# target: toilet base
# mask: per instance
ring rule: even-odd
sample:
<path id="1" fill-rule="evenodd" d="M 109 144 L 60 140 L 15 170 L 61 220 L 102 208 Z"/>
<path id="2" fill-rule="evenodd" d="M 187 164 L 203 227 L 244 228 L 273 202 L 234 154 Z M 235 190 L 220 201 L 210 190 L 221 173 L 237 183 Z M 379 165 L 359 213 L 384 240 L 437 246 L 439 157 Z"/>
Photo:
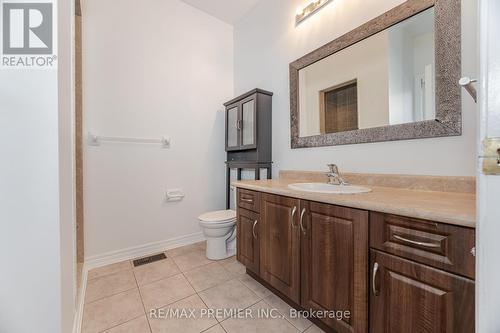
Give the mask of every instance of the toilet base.
<path id="1" fill-rule="evenodd" d="M 217 238 L 207 238 L 206 245 L 206 257 L 211 260 L 220 260 L 228 258 L 236 255 L 236 239 L 228 243 L 226 242 L 227 236 L 223 237 Z"/>

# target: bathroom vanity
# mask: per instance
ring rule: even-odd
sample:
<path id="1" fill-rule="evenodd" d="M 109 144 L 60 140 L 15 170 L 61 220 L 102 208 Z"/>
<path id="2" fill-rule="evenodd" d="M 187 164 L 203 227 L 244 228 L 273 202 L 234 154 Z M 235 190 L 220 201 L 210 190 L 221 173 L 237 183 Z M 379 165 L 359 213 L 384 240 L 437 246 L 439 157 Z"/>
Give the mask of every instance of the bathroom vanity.
<path id="1" fill-rule="evenodd" d="M 343 332 L 474 332 L 475 224 L 475 198 L 472 192 L 463 188 L 467 182 L 426 179 L 429 184 L 439 185 L 443 192 L 414 181 L 411 185 L 423 190 L 387 186 L 392 181 L 373 178 L 363 178 L 372 190 L 371 193 L 336 195 L 293 190 L 288 186 L 292 183 L 305 182 L 310 180 L 285 177 L 278 180 L 232 182 L 238 189 L 237 230 L 237 259 L 247 267 L 247 272 L 297 309 L 317 311 L 335 311 L 330 314 L 348 311 L 349 315 L 342 318 L 323 318 L 312 320 L 326 331 Z M 347 180 L 360 180 L 364 177 L 352 175 Z"/>

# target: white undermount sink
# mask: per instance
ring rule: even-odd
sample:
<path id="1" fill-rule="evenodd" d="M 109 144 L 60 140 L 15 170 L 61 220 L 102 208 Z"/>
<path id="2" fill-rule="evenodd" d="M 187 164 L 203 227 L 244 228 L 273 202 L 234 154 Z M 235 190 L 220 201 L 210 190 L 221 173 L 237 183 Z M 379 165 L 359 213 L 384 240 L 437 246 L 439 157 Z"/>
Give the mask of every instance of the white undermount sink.
<path id="1" fill-rule="evenodd" d="M 309 192 L 321 193 L 330 194 L 350 194 L 367 193 L 373 191 L 369 188 L 360 186 L 350 185 L 335 185 L 324 183 L 295 183 L 293 184 L 289 184 L 288 187 L 293 190 Z"/>

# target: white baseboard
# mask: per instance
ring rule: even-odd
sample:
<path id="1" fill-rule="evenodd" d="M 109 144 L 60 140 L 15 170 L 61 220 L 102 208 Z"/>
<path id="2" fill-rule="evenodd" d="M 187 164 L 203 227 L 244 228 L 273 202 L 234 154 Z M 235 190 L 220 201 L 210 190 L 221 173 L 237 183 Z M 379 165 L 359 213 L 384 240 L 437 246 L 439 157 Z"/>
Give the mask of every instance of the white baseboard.
<path id="1" fill-rule="evenodd" d="M 196 243 L 205 240 L 205 238 L 202 232 L 199 232 L 167 240 L 151 243 L 116 251 L 109 252 L 102 255 L 93 256 L 85 259 L 82 269 L 81 282 L 81 287 L 79 293 L 79 297 L 74 322 L 73 333 L 81 333 L 85 295 L 89 270 L 99 267 L 124 261 L 146 256 L 179 247 Z"/>
<path id="2" fill-rule="evenodd" d="M 178 247 L 193 244 L 205 240 L 202 232 L 198 232 L 192 234 L 161 241 L 128 248 L 116 251 L 109 252 L 104 254 L 85 258 L 85 262 L 87 269 L 91 269 L 127 260 L 129 260 L 154 254 Z"/>

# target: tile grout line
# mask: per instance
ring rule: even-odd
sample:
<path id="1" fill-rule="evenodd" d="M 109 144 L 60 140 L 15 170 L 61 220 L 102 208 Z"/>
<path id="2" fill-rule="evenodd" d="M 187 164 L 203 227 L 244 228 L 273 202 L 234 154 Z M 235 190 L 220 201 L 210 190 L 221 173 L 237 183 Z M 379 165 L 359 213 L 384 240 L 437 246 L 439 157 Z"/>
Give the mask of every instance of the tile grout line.
<path id="1" fill-rule="evenodd" d="M 185 272 L 186 272 L 199 268 L 206 266 L 215 262 L 218 262 L 216 261 L 212 261 L 208 263 L 207 263 L 197 266 L 190 268 L 187 270 Z M 176 261 L 174 260 L 176 259 L 172 258 L 174 262 Z M 185 273 L 183 272 L 185 271 L 179 270 L 183 273 Z"/>
<path id="2" fill-rule="evenodd" d="M 141 315 L 136 317 L 119 324 L 115 325 L 105 329 L 105 330 L 97 332 L 100 333 L 104 333 L 119 326 L 126 324 L 137 319 L 142 317 L 144 315 Z"/>
<path id="3" fill-rule="evenodd" d="M 242 309 L 244 310 L 249 308 L 262 301 L 263 301 L 263 298 L 259 298 L 261 297 L 255 293 L 241 282 L 241 281 L 238 280 L 239 283 L 243 285 L 243 287 L 249 290 L 249 291 L 257 296 L 258 300 L 250 305 Z M 227 318 L 223 318 L 223 320 L 218 322 L 220 323 L 222 327 L 222 322 L 226 321 L 227 320 L 231 318 L 229 317 Z M 267 302 L 266 303 L 267 305 Z"/>
<path id="4" fill-rule="evenodd" d="M 302 330 L 296 326 L 291 322 L 289 318 L 287 318 L 286 314 L 281 312 L 280 310 L 275 307 L 267 301 L 266 302 L 266 298 L 272 295 L 274 295 L 280 299 L 278 300 L 285 302 L 278 297 L 280 296 L 275 295 L 274 293 L 263 298 L 262 301 L 263 301 L 270 307 L 277 310 L 283 317 L 282 319 L 283 319 L 289 323 L 293 327 L 298 331 L 303 333 L 304 332 L 310 328 L 313 324 L 313 323 L 309 321 L 311 324 L 303 330 Z M 290 305 L 289 305 L 286 303 L 287 306 L 291 308 Z"/>
<path id="5" fill-rule="evenodd" d="M 198 291 L 196 288 L 194 288 L 194 285 L 192 285 L 193 289 L 194 289 L 195 289 L 196 293 L 200 293 L 217 286 L 221 285 L 221 284 L 229 282 L 240 278 L 233 273 L 224 268 L 223 265 L 216 261 L 212 263 L 208 265 L 219 264 L 222 269 L 231 276 L 231 278 L 219 282 L 214 285 L 210 286 Z M 188 276 L 185 275 L 185 273 L 188 273 L 200 268 L 207 266 L 209 266 L 207 265 L 203 266 L 196 268 L 189 271 L 183 272 L 184 275 L 188 281 L 189 282 L 190 282 Z"/>
<path id="6" fill-rule="evenodd" d="M 221 327 L 223 331 L 227 333 L 227 332 L 223 326 L 220 324 L 223 322 L 221 322 L 215 317 L 216 324 L 210 327 L 203 331 L 201 332 L 205 332 L 212 328 L 216 326 L 220 326 Z M 203 303 L 208 308 L 206 309 L 210 309 L 210 307 L 208 305 L 198 292 L 196 292 L 196 295 L 200 298 Z M 202 292 L 206 290 L 210 289 L 214 287 L 215 287 L 219 286 L 217 285 L 206 289 L 200 292 Z M 190 283 L 189 279 L 188 282 Z M 228 281 L 223 282 L 224 283 Z M 187 280 L 187 277 L 186 278 Z M 194 287 L 193 288 L 194 290 Z"/>
<path id="7" fill-rule="evenodd" d="M 207 309 L 211 309 L 209 307 L 203 299 L 199 294 L 198 292 L 194 287 L 187 277 L 187 275 L 186 277 L 183 271 L 182 273 L 184 277 L 188 282 L 195 292 L 195 294 L 202 302 L 206 307 Z M 220 323 L 215 317 L 216 324 L 200 332 L 205 332 L 214 327 L 221 324 Z M 223 330 L 226 332 L 224 329 Z M 222 325 L 221 326 L 222 328 Z"/>
<path id="8" fill-rule="evenodd" d="M 137 279 L 136 280 L 137 285 L 140 287 L 148 286 L 149 285 L 164 280 L 171 278 L 180 274 L 182 274 L 182 272 L 178 266 L 172 258 L 172 262 L 177 268 L 178 270 L 179 271 L 171 275 L 162 277 L 156 280 L 151 281 L 141 285 L 139 285 Z M 168 256 L 166 259 L 162 259 L 161 261 L 157 261 L 160 262 L 164 260 L 168 260 Z M 132 270 L 133 272 L 135 272 L 133 268 Z M 134 273 L 134 277 L 135 277 L 135 273 Z"/>
<path id="9" fill-rule="evenodd" d="M 127 271 L 131 271 L 134 269 L 132 268 L 128 269 L 125 269 L 110 273 L 100 276 L 90 279 L 88 279 L 88 282 L 92 282 L 103 278 L 108 277 L 115 274 L 122 273 Z"/>
<path id="10" fill-rule="evenodd" d="M 197 296 L 202 302 L 206 307 L 207 309 L 211 309 L 210 308 L 203 299 L 200 295 L 200 292 L 202 292 L 211 288 L 213 288 L 211 287 L 207 288 L 198 292 L 192 284 L 188 277 L 184 274 L 186 273 L 213 263 L 219 263 L 220 266 L 227 271 L 219 261 L 214 261 L 207 264 L 196 267 L 186 271 L 185 272 L 181 270 L 180 269 L 174 259 L 174 257 L 172 257 L 172 259 L 181 272 L 181 273 L 188 282 L 195 292 L 195 294 L 189 296 L 183 299 L 185 299 L 194 295 L 198 295 Z M 202 331 L 201 332 L 201 333 L 206 332 L 211 329 L 217 326 L 220 326 L 223 331 L 227 333 L 227 332 L 218 320 L 215 317 L 216 324 L 213 325 Z M 214 285 L 216 286 L 212 286 L 215 287 L 218 285 Z M 225 282 L 221 282 L 221 284 L 223 283 Z"/>
<path id="11" fill-rule="evenodd" d="M 205 291 L 218 286 L 224 283 L 226 283 L 235 279 L 232 279 L 222 282 L 211 287 L 205 289 L 198 292 L 194 287 L 185 274 L 186 273 L 190 271 L 185 271 L 187 272 L 182 272 L 183 275 L 191 286 L 195 292 L 198 297 L 203 303 L 206 307 L 207 309 L 211 309 L 210 308 L 203 298 L 201 297 L 200 292 L 204 292 Z M 227 333 L 226 329 L 222 326 L 222 323 L 225 319 L 221 321 L 218 320 L 218 318 L 215 318 L 217 324 L 214 325 L 210 327 L 203 331 L 201 332 L 205 332 L 214 327 L 219 325 L 222 329 L 223 331 Z M 227 272 L 231 274 L 233 274 L 233 273 L 226 269 L 220 262 L 221 261 L 215 261 L 212 263 L 217 263 Z M 202 267 L 205 265 L 198 267 L 197 268 L 198 268 Z M 196 269 L 196 268 L 191 269 L 193 270 Z"/>
<path id="12" fill-rule="evenodd" d="M 132 287 L 134 288 L 129 288 L 129 289 L 114 293 L 107 296 L 102 297 L 98 299 L 94 300 L 90 302 L 85 302 L 84 305 L 91 304 L 95 303 L 96 302 L 104 300 L 104 299 L 119 295 L 130 291 L 138 288 L 136 287 Z"/>
<path id="13" fill-rule="evenodd" d="M 137 289 L 141 300 L 144 314 L 108 328 L 100 332 L 102 333 L 135 320 L 145 315 L 151 333 L 153 332 L 150 319 L 147 312 L 141 290 L 141 288 L 158 282 L 164 280 L 180 275 L 188 282 L 194 293 L 170 303 L 160 306 L 151 307 L 154 309 L 160 309 L 184 300 L 195 295 L 199 298 L 207 309 L 211 309 L 200 294 L 214 288 L 219 287 L 229 282 L 236 280 L 246 290 L 256 296 L 256 301 L 242 309 L 247 309 L 263 301 L 267 306 L 272 307 L 270 303 L 264 299 L 270 295 L 262 296 L 242 281 L 246 275 L 247 276 L 246 272 L 239 273 L 239 267 L 233 267 L 233 261 L 227 261 L 227 264 L 221 263 L 232 257 L 221 260 L 211 260 L 198 266 L 190 268 L 185 271 L 181 270 L 175 259 L 183 256 L 192 255 L 200 250 L 194 249 L 186 253 L 175 256 L 171 256 L 164 252 L 177 269 L 177 273 L 152 281 L 140 286 L 137 279 L 136 272 L 131 260 L 126 260 L 130 266 L 121 270 L 93 278 L 87 281 L 86 285 L 93 281 L 101 279 L 114 274 L 125 273 L 131 271 L 134 278 L 136 288 L 132 288 L 100 298 L 88 303 L 84 303 L 84 308 L 82 312 L 84 312 L 87 305 L 100 301 L 104 299 L 125 293 Z M 195 289 L 193 284 L 189 279 L 187 275 L 191 272 L 216 263 L 231 276 L 229 279 L 219 282 L 212 286 L 199 291 Z M 200 332 L 205 332 L 217 326 L 221 328 L 223 332 L 228 332 L 222 324 L 233 317 L 229 316 L 220 320 L 216 318 L 216 323 Z M 285 314 L 278 310 L 283 317 L 281 317 L 299 332 L 305 332 L 312 326 L 312 324 L 302 330 L 297 327 L 287 318 Z M 231 270 L 226 267 L 231 267 Z"/>
<path id="14" fill-rule="evenodd" d="M 138 291 L 140 297 L 141 303 L 143 307 L 145 316 L 146 316 L 146 321 L 147 321 L 150 332 L 151 333 L 152 333 L 152 329 L 151 325 L 149 321 L 148 314 L 146 310 L 145 304 L 144 303 L 142 295 L 137 279 L 135 275 L 135 273 L 133 270 L 134 280 L 135 280 Z"/>
<path id="15" fill-rule="evenodd" d="M 136 285 L 137 288 L 132 288 L 128 290 L 108 296 L 92 302 L 86 303 L 84 303 L 84 307 L 83 312 L 85 312 L 86 308 L 87 305 L 110 297 L 125 293 L 135 289 L 137 289 L 142 303 L 142 298 L 135 277 L 135 275 L 132 269 L 132 274 L 133 274 Z M 101 333 L 105 333 L 105 332 L 117 327 L 121 325 L 123 325 L 137 319 L 143 316 L 145 314 L 142 314 L 129 320 L 107 328 L 101 331 L 98 332 Z M 98 279 L 114 274 L 122 272 L 128 271 L 128 268 L 127 270 L 123 270 L 109 274 L 98 277 L 93 280 Z M 85 287 L 88 287 L 89 281 L 87 281 L 87 286 Z M 82 314 L 82 319 L 84 318 Z M 83 327 L 83 322 L 82 325 Z"/>
<path id="16" fill-rule="evenodd" d="M 117 271 L 104 274 L 103 275 L 92 278 L 88 278 L 87 281 L 88 282 L 95 280 L 112 275 L 118 273 L 126 271 L 133 270 L 133 266 L 130 260 L 126 260 L 124 261 L 118 262 L 113 264 L 102 266 L 93 268 L 89 270 L 89 273 L 94 270 L 105 267 L 118 264 L 125 262 L 128 262 L 130 266 L 129 268 L 123 269 Z"/>
<path id="17" fill-rule="evenodd" d="M 208 331 L 213 328 L 217 326 L 220 326 L 223 331 L 227 333 L 227 332 L 218 321 L 217 324 L 214 325 L 200 332 L 201 333 L 203 333 Z"/>

